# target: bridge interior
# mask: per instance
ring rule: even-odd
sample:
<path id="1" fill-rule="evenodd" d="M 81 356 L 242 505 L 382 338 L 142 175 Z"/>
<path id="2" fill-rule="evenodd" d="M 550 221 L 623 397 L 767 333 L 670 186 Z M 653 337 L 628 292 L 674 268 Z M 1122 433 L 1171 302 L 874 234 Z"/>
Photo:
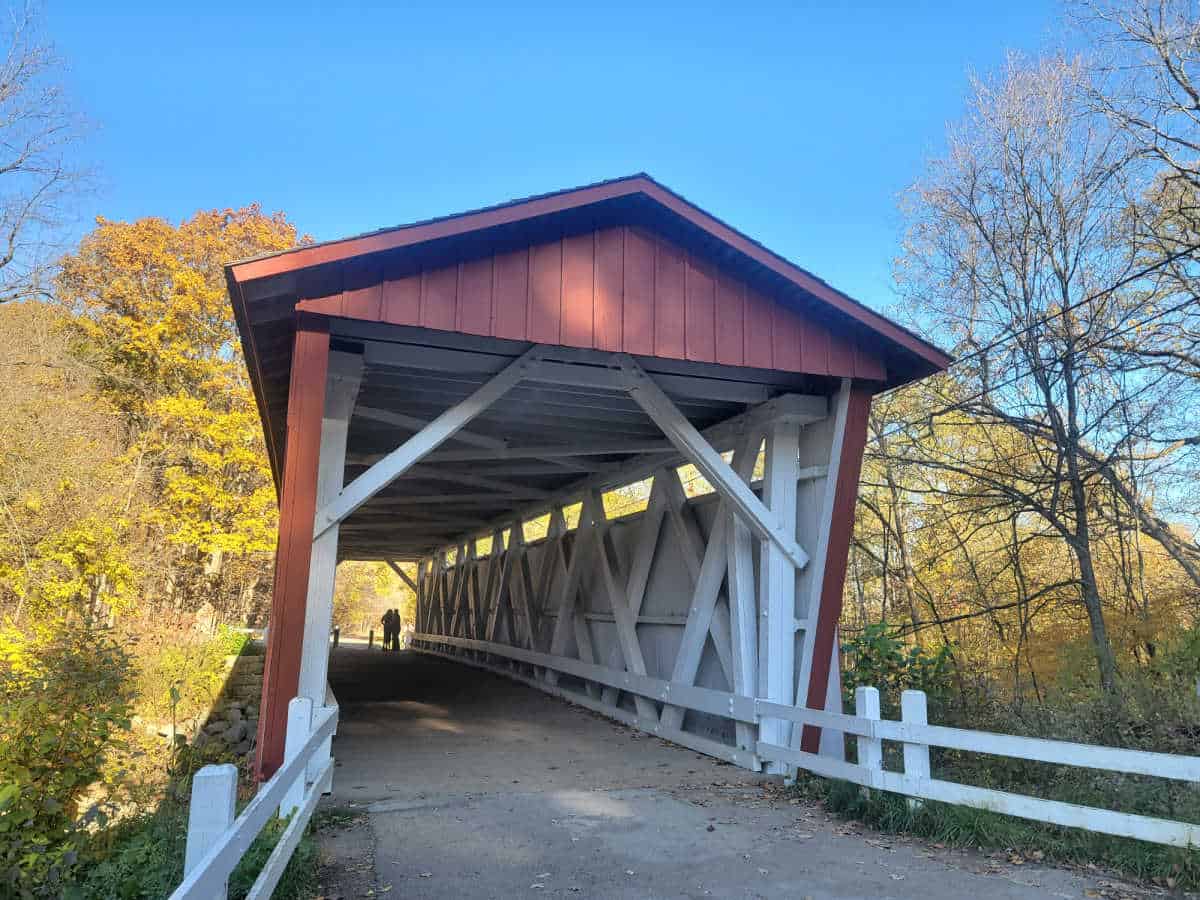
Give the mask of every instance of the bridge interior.
<path id="1" fill-rule="evenodd" d="M 340 704 L 340 725 L 334 744 L 336 766 L 331 805 L 368 813 L 349 867 L 369 870 L 357 884 L 376 895 L 457 900 L 526 896 L 630 898 L 650 897 L 887 898 L 1013 900 L 1017 898 L 1098 895 L 1100 885 L 1063 871 L 1026 866 L 1005 871 L 977 856 L 876 834 L 834 819 L 818 806 L 787 791 L 779 781 L 662 740 L 519 683 L 459 663 L 408 651 L 386 652 L 345 641 L 332 655 L 328 677 Z"/>

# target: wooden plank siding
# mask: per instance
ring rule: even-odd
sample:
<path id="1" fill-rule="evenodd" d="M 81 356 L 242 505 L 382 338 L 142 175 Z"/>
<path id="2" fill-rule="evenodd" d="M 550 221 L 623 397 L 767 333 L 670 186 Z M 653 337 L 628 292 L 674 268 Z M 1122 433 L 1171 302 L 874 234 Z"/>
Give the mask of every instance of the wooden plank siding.
<path id="1" fill-rule="evenodd" d="M 310 287 L 296 308 L 300 311 L 502 338 L 709 363 L 881 381 L 887 377 L 882 357 L 856 338 L 755 291 L 705 260 L 642 228 L 622 226 L 575 235 L 513 251 L 399 277 L 377 267 L 347 266 L 340 279 L 327 277 Z"/>

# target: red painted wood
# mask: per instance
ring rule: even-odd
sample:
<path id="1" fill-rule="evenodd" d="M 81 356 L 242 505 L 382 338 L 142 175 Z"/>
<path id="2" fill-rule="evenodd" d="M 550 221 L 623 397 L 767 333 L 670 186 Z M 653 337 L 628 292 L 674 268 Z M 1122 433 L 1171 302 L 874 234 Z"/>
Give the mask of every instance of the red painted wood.
<path id="1" fill-rule="evenodd" d="M 382 270 L 378 261 L 368 258 L 349 261 L 345 267 L 342 298 L 342 315 L 353 318 L 378 320 L 381 316 L 382 286 Z"/>
<path id="2" fill-rule="evenodd" d="M 562 269 L 562 242 L 533 246 L 530 252 L 530 298 L 526 336 L 528 340 L 543 343 L 557 344 L 560 340 Z"/>
<path id="3" fill-rule="evenodd" d="M 830 340 L 828 354 L 828 368 L 831 375 L 841 377 L 854 377 L 854 351 L 851 337 L 834 331 L 829 331 Z"/>
<path id="4" fill-rule="evenodd" d="M 654 355 L 680 359 L 685 358 L 685 255 L 680 249 L 664 241 L 658 241 L 656 247 L 654 309 L 655 334 L 654 339 Z"/>
<path id="5" fill-rule="evenodd" d="M 393 278 L 386 280 L 383 286 L 382 311 L 382 321 L 390 323 L 406 325 L 418 325 L 420 321 L 421 276 L 418 274 L 400 278 Z"/>
<path id="6" fill-rule="evenodd" d="M 655 301 L 655 242 L 651 236 L 639 229 L 624 229 L 624 261 L 623 336 L 624 350 L 632 354 L 652 355 L 654 351 Z"/>
<path id="7" fill-rule="evenodd" d="M 595 254 L 595 283 L 593 300 L 595 313 L 595 345 L 599 350 L 618 351 L 623 348 L 622 315 L 624 256 L 623 229 L 608 229 L 596 233 Z"/>
<path id="8" fill-rule="evenodd" d="M 766 298 L 754 291 L 747 290 L 745 301 L 744 347 L 745 366 L 773 369 L 773 322 L 772 305 Z"/>
<path id="9" fill-rule="evenodd" d="M 525 339 L 528 314 L 527 307 L 529 284 L 528 272 L 529 250 L 524 250 L 495 256 L 493 275 L 493 321 L 492 334 L 497 337 L 520 340 Z"/>
<path id="10" fill-rule="evenodd" d="M 642 195 L 764 267 L 792 282 L 822 302 L 860 322 L 885 339 L 901 344 L 937 370 L 949 365 L 951 358 L 886 318 L 850 298 L 699 209 L 645 175 L 636 176 L 528 199 L 476 212 L 447 217 L 420 224 L 391 229 L 341 241 L 329 242 L 230 266 L 227 270 L 229 279 L 238 284 L 345 261 L 361 255 L 406 247 L 413 247 L 443 238 L 451 238 L 499 225 L 512 224 L 621 197 Z M 328 296 L 331 291 L 316 291 L 300 296 Z"/>
<path id="11" fill-rule="evenodd" d="M 595 238 L 594 233 L 590 233 L 564 238 L 562 243 L 561 338 L 562 343 L 571 346 L 590 348 L 594 347 L 594 262 Z"/>
<path id="12" fill-rule="evenodd" d="M 458 266 L 423 272 L 422 279 L 420 305 L 421 311 L 420 324 L 425 327 L 446 330 L 455 330 L 458 275 Z"/>
<path id="13" fill-rule="evenodd" d="M 779 303 L 772 303 L 772 326 L 773 364 L 775 368 L 791 371 L 805 371 L 803 352 L 804 345 L 807 341 L 806 333 L 808 324 L 792 310 Z"/>
<path id="14" fill-rule="evenodd" d="M 622 227 L 596 231 L 435 270 L 384 279 L 382 285 L 371 286 L 371 269 L 327 274 L 307 285 L 310 298 L 297 307 L 306 311 L 505 338 L 705 362 L 882 381 L 886 375 L 883 361 L 876 353 L 855 343 L 854 335 L 831 327 L 792 305 L 763 295 L 705 260 L 694 258 L 663 238 L 643 229 Z"/>
<path id="15" fill-rule="evenodd" d="M 490 335 L 492 326 L 493 258 L 487 257 L 482 259 L 470 261 L 463 264 L 460 271 L 458 297 L 458 318 L 457 329 L 469 334 Z"/>
<path id="16" fill-rule="evenodd" d="M 726 276 L 720 275 L 717 281 L 715 308 L 716 333 L 715 338 L 715 358 L 718 363 L 737 366 L 742 365 L 744 360 L 744 308 L 745 290 L 744 285 Z"/>
<path id="17" fill-rule="evenodd" d="M 281 491 L 276 560 L 257 743 L 256 773 L 260 779 L 268 779 L 283 761 L 288 702 L 297 694 L 300 667 L 310 562 L 316 506 L 316 488 L 330 339 L 327 319 L 301 315 L 295 336 L 289 393 L 286 448 Z"/>
<path id="18" fill-rule="evenodd" d="M 811 709 L 824 709 L 836 629 L 842 610 L 844 584 L 850 543 L 852 535 L 862 458 L 866 443 L 868 419 L 871 405 L 870 385 L 856 382 L 852 384 L 838 469 L 814 641 L 810 680 L 805 704 Z M 821 729 L 806 725 L 802 733 L 801 748 L 806 752 L 817 753 Z"/>
<path id="19" fill-rule="evenodd" d="M 690 256 L 687 262 L 685 292 L 686 301 L 685 312 L 685 350 L 687 359 L 701 361 L 712 361 L 716 359 L 715 309 L 716 275 L 710 268 Z"/>

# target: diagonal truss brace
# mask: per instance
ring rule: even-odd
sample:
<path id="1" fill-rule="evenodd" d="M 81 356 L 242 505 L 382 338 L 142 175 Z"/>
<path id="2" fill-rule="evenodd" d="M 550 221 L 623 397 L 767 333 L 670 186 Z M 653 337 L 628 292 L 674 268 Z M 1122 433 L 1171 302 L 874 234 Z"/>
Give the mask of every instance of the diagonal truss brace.
<path id="1" fill-rule="evenodd" d="M 809 557 L 792 536 L 793 522 L 790 528 L 772 513 L 678 409 L 670 399 L 632 357 L 618 353 L 617 359 L 625 376 L 626 390 L 688 460 L 694 464 L 756 536 L 765 541 L 772 541 L 798 570 L 808 565 Z"/>
<path id="2" fill-rule="evenodd" d="M 404 443 L 357 477 L 320 510 L 316 517 L 314 540 L 343 520 L 483 412 L 536 369 L 544 348 L 535 346 L 509 365 L 460 403 L 440 415 Z"/>

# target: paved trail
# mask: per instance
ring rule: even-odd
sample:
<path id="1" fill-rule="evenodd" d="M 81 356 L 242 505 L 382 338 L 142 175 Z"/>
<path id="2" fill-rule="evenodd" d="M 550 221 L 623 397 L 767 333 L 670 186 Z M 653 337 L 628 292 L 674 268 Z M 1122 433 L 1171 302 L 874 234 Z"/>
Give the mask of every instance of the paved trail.
<path id="1" fill-rule="evenodd" d="M 774 782 L 662 742 L 518 684 L 463 666 L 411 652 L 387 653 L 345 643 L 333 656 L 330 678 L 341 707 L 333 804 L 367 811 L 367 824 L 326 840 L 326 851 L 342 857 L 342 881 L 330 874 L 327 896 L 373 889 L 387 897 L 468 899 L 517 897 L 689 898 L 697 897 L 846 898 L 946 900 L 1057 897 L 1067 898 L 1131 896 L 1103 879 L 1086 879 L 1062 870 L 1009 864 L 870 833 L 826 817 L 817 807 L 787 799 Z"/>

